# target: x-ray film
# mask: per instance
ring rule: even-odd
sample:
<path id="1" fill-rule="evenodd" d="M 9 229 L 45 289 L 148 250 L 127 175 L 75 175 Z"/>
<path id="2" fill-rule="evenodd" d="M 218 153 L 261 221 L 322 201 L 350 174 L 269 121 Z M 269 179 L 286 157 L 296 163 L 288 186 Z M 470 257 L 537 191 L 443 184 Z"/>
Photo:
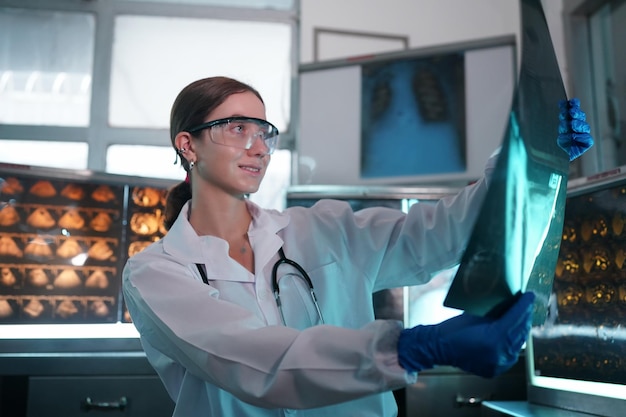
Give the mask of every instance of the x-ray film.
<path id="1" fill-rule="evenodd" d="M 520 73 L 499 158 L 486 196 L 458 270 L 443 305 L 479 315 L 496 314 L 510 304 L 520 292 L 530 290 L 537 294 L 533 318 L 534 324 L 544 323 L 561 242 L 569 165 L 569 155 L 557 145 L 560 100 L 567 98 L 540 0 L 521 0 L 522 49 Z"/>

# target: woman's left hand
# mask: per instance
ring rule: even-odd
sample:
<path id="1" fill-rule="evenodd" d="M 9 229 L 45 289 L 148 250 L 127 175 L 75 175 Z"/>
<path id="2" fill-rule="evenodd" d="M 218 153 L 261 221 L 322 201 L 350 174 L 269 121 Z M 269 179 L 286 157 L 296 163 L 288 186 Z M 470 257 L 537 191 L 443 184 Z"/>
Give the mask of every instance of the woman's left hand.
<path id="1" fill-rule="evenodd" d="M 590 133 L 590 127 L 586 120 L 586 115 L 580 108 L 580 100 L 574 97 L 573 99 L 560 101 L 559 105 L 560 109 L 559 120 L 559 134 L 557 140 L 559 146 L 568 153 L 570 161 L 576 159 L 593 146 L 594 141 Z"/>

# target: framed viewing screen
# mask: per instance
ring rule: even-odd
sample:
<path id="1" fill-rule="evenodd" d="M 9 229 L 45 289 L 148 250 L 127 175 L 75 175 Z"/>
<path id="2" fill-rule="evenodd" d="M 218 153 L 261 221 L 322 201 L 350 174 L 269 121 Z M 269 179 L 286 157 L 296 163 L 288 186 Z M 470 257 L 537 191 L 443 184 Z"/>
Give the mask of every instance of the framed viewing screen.
<path id="1" fill-rule="evenodd" d="M 500 145 L 507 121 L 516 79 L 516 57 L 514 36 L 467 43 L 401 51 L 322 63 L 303 65 L 300 69 L 300 116 L 297 148 L 298 184 L 382 185 L 438 183 L 456 185 L 473 181 L 482 176 L 484 164 L 491 153 Z"/>

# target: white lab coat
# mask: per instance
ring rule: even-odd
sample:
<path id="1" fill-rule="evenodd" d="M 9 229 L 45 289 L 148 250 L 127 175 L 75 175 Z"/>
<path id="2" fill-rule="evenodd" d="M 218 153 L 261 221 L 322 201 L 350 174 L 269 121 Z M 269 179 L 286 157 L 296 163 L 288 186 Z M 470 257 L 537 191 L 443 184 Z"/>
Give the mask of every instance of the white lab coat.
<path id="1" fill-rule="evenodd" d="M 139 332 L 148 359 L 158 373 L 176 405 L 174 417 L 212 416 L 342 416 L 396 416 L 397 408 L 392 391 L 414 382 L 417 375 L 408 373 L 398 365 L 396 345 L 402 323 L 391 320 L 374 320 L 372 293 L 379 290 L 427 282 L 435 273 L 459 262 L 487 187 L 483 179 L 454 197 L 444 199 L 435 204 L 414 204 L 407 215 L 393 209 L 373 208 L 354 213 L 346 202 L 325 200 L 311 208 L 293 207 L 281 212 L 262 209 L 252 203 L 247 203 L 253 218 L 248 234 L 255 256 L 256 274 L 252 274 L 229 257 L 227 241 L 211 236 L 198 236 L 187 220 L 188 202 L 166 236 L 129 260 L 123 272 L 123 290 L 128 309 Z M 325 322 L 315 326 L 314 308 L 306 292 L 296 288 L 303 282 L 297 279 L 286 283 L 281 295 L 289 327 L 283 325 L 272 291 L 271 272 L 282 246 L 287 257 L 299 263 L 312 279 Z M 210 285 L 202 282 L 196 263 L 205 265 Z M 281 265 L 278 276 L 294 276 L 293 268 Z M 487 174 L 493 169 L 495 157 L 487 163 Z"/>

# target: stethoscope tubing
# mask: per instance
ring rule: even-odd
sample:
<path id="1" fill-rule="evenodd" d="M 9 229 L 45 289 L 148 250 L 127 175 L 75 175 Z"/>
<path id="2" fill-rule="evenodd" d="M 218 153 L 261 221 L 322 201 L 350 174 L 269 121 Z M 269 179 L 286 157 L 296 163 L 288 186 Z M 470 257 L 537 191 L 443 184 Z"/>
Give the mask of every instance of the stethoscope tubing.
<path id="1" fill-rule="evenodd" d="M 280 259 L 275 263 L 272 269 L 272 286 L 276 302 L 283 322 L 286 326 L 286 322 L 280 298 L 280 289 L 278 283 L 277 271 L 280 265 L 287 264 L 296 269 L 300 274 L 302 279 L 304 279 L 308 286 L 310 294 L 320 320 L 320 324 L 324 324 L 324 320 L 314 289 L 312 281 L 304 269 L 296 262 L 286 257 L 282 248 L 282 246 L 279 250 Z"/>

